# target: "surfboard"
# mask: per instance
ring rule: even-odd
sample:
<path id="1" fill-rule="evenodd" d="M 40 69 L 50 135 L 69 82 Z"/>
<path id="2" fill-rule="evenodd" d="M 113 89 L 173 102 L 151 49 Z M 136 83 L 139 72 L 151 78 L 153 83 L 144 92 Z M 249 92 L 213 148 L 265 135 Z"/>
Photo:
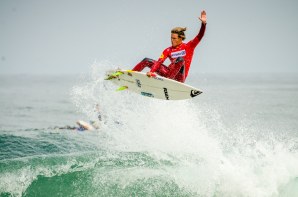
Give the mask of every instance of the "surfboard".
<path id="1" fill-rule="evenodd" d="M 120 87 L 116 90 L 127 90 L 145 96 L 158 99 L 169 100 L 178 100 L 191 99 L 197 96 L 202 93 L 199 89 L 183 83 L 170 79 L 157 75 L 154 77 L 149 77 L 144 73 L 135 71 L 127 70 L 114 70 L 106 72 L 106 80 L 109 80 Z"/>

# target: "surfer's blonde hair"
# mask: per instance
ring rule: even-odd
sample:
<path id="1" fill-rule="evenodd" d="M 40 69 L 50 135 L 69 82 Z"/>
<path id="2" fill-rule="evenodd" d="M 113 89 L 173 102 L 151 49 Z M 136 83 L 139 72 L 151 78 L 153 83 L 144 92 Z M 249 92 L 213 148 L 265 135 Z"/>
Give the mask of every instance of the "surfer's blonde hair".
<path id="1" fill-rule="evenodd" d="M 185 40 L 186 36 L 185 37 L 184 31 L 188 30 L 187 29 L 186 27 L 182 28 L 184 27 L 176 27 L 172 29 L 171 32 L 172 33 L 178 34 L 178 37 L 182 38 L 182 40 Z"/>

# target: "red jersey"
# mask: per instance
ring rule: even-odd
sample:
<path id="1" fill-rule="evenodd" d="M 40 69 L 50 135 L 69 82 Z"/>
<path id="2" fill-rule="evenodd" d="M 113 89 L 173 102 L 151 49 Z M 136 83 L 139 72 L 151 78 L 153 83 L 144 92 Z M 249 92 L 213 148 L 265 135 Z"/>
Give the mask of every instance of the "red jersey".
<path id="1" fill-rule="evenodd" d="M 152 67 L 150 71 L 150 72 L 154 72 L 158 70 L 161 64 L 168 58 L 170 59 L 171 63 L 174 63 L 177 58 L 182 56 L 185 62 L 185 78 L 187 77 L 190 66 L 192 59 L 195 47 L 198 45 L 204 35 L 206 27 L 206 26 L 207 25 L 202 23 L 201 28 L 197 36 L 192 40 L 187 43 L 181 43 L 179 46 L 173 47 L 172 46 L 165 49 L 161 55 L 158 60 Z"/>

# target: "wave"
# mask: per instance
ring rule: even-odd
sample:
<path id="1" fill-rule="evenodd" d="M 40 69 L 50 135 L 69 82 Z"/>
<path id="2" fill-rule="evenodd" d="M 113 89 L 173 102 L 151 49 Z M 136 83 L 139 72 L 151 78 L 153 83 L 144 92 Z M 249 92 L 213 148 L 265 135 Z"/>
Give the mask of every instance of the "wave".
<path id="1" fill-rule="evenodd" d="M 92 120 L 97 119 L 97 114 L 94 110 L 95 105 L 99 103 L 103 119 L 100 129 L 93 132 L 78 132 L 68 131 L 58 132 L 49 130 L 26 132 L 27 137 L 34 141 L 45 142 L 56 145 L 58 151 L 49 151 L 44 153 L 40 150 L 28 157 L 2 160 L 0 173 L 1 177 L 0 188 L 1 193 L 17 196 L 51 195 L 90 196 L 258 196 L 298 196 L 298 161 L 297 138 L 290 136 L 280 136 L 263 128 L 249 127 L 245 121 L 240 121 L 232 127 L 228 127 L 223 120 L 222 114 L 214 107 L 216 103 L 205 100 L 203 95 L 197 99 L 184 101 L 163 101 L 140 96 L 126 91 L 116 92 L 116 87 L 108 81 L 103 80 L 104 72 L 115 67 L 112 63 L 100 62 L 93 65 L 90 76 L 82 76 L 79 84 L 75 85 L 71 91 L 71 98 L 78 111 Z"/>

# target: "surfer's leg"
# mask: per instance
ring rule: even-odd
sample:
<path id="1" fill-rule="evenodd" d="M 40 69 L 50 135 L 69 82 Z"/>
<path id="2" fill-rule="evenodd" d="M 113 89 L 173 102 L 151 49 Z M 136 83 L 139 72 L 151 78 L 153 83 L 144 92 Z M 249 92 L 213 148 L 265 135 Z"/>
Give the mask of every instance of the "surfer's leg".
<path id="1" fill-rule="evenodd" d="M 184 83 L 185 79 L 185 77 L 184 73 L 181 73 L 179 72 L 174 79 L 174 80 Z M 183 66 L 182 68 L 184 68 Z"/>
<path id="2" fill-rule="evenodd" d="M 185 80 L 184 73 L 185 68 L 184 63 L 184 59 L 180 57 L 178 58 L 177 58 L 175 62 L 169 65 L 169 72 L 168 72 L 166 77 L 172 79 L 174 79 L 178 81 L 178 80 L 175 78 L 179 76 L 179 80 L 181 82 Z"/>
<path id="3" fill-rule="evenodd" d="M 148 58 L 144 58 L 141 62 L 136 65 L 132 70 L 134 71 L 138 71 L 141 72 L 145 67 L 149 67 L 151 69 L 152 66 L 155 62 L 155 60 Z"/>
<path id="4" fill-rule="evenodd" d="M 141 62 L 136 65 L 132 70 L 135 71 L 141 72 L 145 67 L 147 67 L 151 69 L 151 68 L 156 62 L 155 60 L 148 58 L 144 58 Z M 166 77 L 168 72 L 169 72 L 169 68 L 166 66 L 162 64 L 161 64 L 159 68 L 156 72 L 158 75 Z"/>

